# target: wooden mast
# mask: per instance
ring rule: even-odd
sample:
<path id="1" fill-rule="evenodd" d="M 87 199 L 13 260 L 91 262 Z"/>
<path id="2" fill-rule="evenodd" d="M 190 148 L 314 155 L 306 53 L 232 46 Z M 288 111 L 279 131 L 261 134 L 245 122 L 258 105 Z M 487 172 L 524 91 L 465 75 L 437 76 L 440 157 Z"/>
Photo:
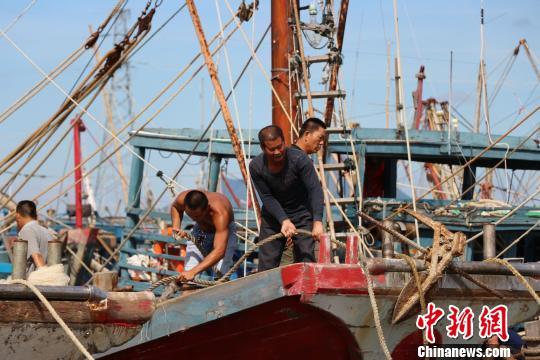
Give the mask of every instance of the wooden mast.
<path id="1" fill-rule="evenodd" d="M 271 44 L 272 56 L 271 60 L 272 72 L 271 82 L 275 90 L 272 94 L 272 124 L 279 126 L 283 132 L 287 146 L 291 144 L 293 139 L 293 134 L 288 117 L 280 105 L 279 100 L 289 112 L 289 115 L 297 127 L 297 101 L 294 94 L 298 89 L 298 85 L 294 78 L 290 76 L 290 71 L 289 59 L 293 59 L 293 35 L 289 24 L 289 20 L 292 16 L 290 5 L 290 0 L 271 0 Z"/>
<path id="2" fill-rule="evenodd" d="M 246 186 L 248 186 L 250 181 L 246 165 L 244 152 L 237 135 L 223 90 L 218 77 L 217 70 L 212 58 L 204 33 L 196 7 L 193 0 L 187 0 L 186 3 L 188 7 L 200 45 L 210 77 L 216 96 L 221 108 L 223 116 L 239 166 Z"/>

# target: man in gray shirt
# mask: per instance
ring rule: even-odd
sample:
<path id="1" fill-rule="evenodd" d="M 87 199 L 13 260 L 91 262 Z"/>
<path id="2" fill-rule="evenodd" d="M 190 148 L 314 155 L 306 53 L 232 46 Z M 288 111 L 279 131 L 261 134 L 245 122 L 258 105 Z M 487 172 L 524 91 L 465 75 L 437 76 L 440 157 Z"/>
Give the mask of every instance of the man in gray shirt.
<path id="1" fill-rule="evenodd" d="M 54 236 L 52 232 L 38 223 L 37 218 L 37 211 L 35 203 L 29 200 L 25 200 L 18 203 L 16 209 L 16 222 L 19 230 L 18 239 L 28 241 L 26 276 L 28 277 L 28 275 L 37 268 L 44 266 L 47 256 L 48 242 L 54 239 Z"/>

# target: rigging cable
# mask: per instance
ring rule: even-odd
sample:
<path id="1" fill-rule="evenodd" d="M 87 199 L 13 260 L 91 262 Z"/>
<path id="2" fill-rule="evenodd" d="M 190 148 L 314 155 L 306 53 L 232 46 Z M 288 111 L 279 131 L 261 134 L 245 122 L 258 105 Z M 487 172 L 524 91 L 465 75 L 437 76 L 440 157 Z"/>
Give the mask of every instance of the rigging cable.
<path id="1" fill-rule="evenodd" d="M 3 33 L 5 33 L 9 32 L 12 27 L 32 8 L 36 2 L 38 0 L 32 0 L 21 12 L 21 13 L 14 18 L 3 30 Z"/>
<path id="2" fill-rule="evenodd" d="M 117 254 L 129 239 L 135 231 L 149 215 L 156 205 L 159 200 L 164 196 L 168 188 L 166 187 L 156 199 L 152 205 L 143 215 L 138 222 L 126 236 L 115 250 L 114 254 Z M 218 117 L 221 112 L 221 108 L 219 108 L 191 150 L 186 160 L 191 157 L 198 146 L 202 141 Z M 233 86 L 236 87 L 245 73 L 254 57 L 250 56 L 242 69 Z M 271 28 L 269 24 L 254 50 L 257 51 L 263 42 Z M 187 164 L 184 162 L 175 173 L 173 177 L 176 178 Z M 113 256 L 112 254 L 101 267 L 100 271 L 112 260 Z M 231 96 L 232 90 L 230 90 L 225 99 L 227 100 Z M 203 64 L 197 71 L 197 74 L 204 66 Z"/>
<path id="3" fill-rule="evenodd" d="M 229 85 L 231 89 L 232 96 L 235 112 L 238 131 L 239 132 L 240 144 L 242 148 L 242 152 L 246 165 L 248 162 L 248 157 L 245 150 L 245 144 L 238 107 L 235 88 L 233 83 L 233 79 L 230 62 L 226 44 L 223 49 L 225 55 L 226 65 L 228 73 L 229 81 Z M 250 180 L 251 176 L 250 173 L 249 166 L 246 166 L 246 170 L 248 175 L 248 178 L 246 182 L 246 190 L 252 189 L 252 185 Z M 216 0 L 215 3 L 220 27 L 222 27 L 221 11 L 219 7 L 218 1 Z M 256 207 L 256 200 L 253 193 L 252 198 L 252 202 L 255 209 Z M 257 212 L 258 211 L 254 211 L 255 215 L 256 222 L 259 223 Z M 250 46 L 253 48 L 253 37 L 252 37 Z M 221 34 L 222 38 L 224 36 L 223 31 Z"/>
<path id="4" fill-rule="evenodd" d="M 265 70 L 259 58 L 254 50 L 251 46 L 249 39 L 243 29 L 240 25 L 239 20 L 235 18 L 235 22 L 236 26 L 240 31 L 244 40 L 246 43 L 250 51 L 252 56 L 259 67 L 262 73 L 269 85 L 273 93 L 283 112 L 286 116 L 289 122 L 294 133 L 298 136 L 298 131 L 294 125 L 292 119 L 290 115 L 287 111 L 283 103 L 279 97 L 274 87 L 271 82 L 271 80 Z M 225 0 L 225 3 L 231 15 L 234 15 L 234 12 L 230 5 L 228 0 Z"/>
<path id="5" fill-rule="evenodd" d="M 200 71 L 204 68 L 204 64 L 198 67 L 192 75 L 161 107 L 135 132 L 129 135 L 127 140 L 134 136 L 146 126 L 151 121 L 165 109 L 183 90 Z M 191 63 L 184 67 L 184 68 L 177 77 L 164 88 L 153 100 L 132 119 L 125 124 L 122 128 L 117 131 L 117 134 L 119 134 L 134 122 L 170 88 L 189 68 L 201 54 L 199 53 L 192 61 Z M 61 179 L 40 192 L 34 199 L 38 198 L 47 192 L 72 174 L 77 169 L 72 169 L 69 173 L 64 175 Z M 97 149 L 94 153 L 81 162 L 80 166 L 82 166 L 97 154 L 101 149 Z M 108 157 L 92 168 L 87 174 L 92 172 L 108 159 Z M 110 157 L 116 153 L 123 145 L 118 145 L 109 156 Z M 63 194 L 59 194 L 42 207 L 46 206 L 61 196 Z M 112 137 L 100 148 L 103 148 L 113 141 Z M 230 32 L 227 40 L 236 32 L 236 28 Z M 70 190 L 76 184 L 72 184 L 64 193 Z M 224 44 L 220 43 L 214 53 Z M 270 28 L 269 26 L 263 37 L 268 33 Z M 243 71 L 244 72 L 250 62 L 249 61 Z M 213 40 L 217 39 L 219 35 L 216 35 Z M 259 47 L 262 42 L 262 38 L 258 45 Z M 219 111 L 216 115 L 216 118 L 219 114 Z M 238 79 L 235 85 L 238 83 L 239 79 Z"/>

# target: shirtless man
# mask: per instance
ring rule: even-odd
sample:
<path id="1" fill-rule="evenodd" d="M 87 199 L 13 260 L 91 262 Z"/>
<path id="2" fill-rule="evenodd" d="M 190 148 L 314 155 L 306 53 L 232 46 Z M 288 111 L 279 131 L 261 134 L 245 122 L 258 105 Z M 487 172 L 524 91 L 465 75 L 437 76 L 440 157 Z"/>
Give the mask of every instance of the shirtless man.
<path id="1" fill-rule="evenodd" d="M 232 206 L 227 197 L 219 193 L 194 190 L 188 190 L 179 194 L 171 206 L 172 230 L 181 237 L 186 237 L 187 233 L 180 229 L 184 212 L 195 222 L 192 233 L 195 238 L 195 243 L 188 238 L 186 252 L 185 269 L 179 276 L 179 281 L 185 282 L 193 280 L 196 275 L 214 266 L 214 270 L 222 274 L 228 271 L 232 265 L 232 260 L 237 243 L 237 239 Z"/>

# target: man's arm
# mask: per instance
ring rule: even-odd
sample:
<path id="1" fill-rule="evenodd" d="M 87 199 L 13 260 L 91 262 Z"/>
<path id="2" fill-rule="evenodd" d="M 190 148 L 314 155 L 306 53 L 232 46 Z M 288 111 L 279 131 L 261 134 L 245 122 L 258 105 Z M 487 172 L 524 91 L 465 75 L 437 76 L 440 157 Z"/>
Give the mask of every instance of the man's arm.
<path id="1" fill-rule="evenodd" d="M 32 253 L 31 256 L 36 266 L 36 268 L 41 268 L 39 267 L 45 266 L 45 262 L 41 253 L 37 252 L 38 253 Z"/>
<path id="2" fill-rule="evenodd" d="M 313 223 L 312 234 L 315 239 L 318 239 L 323 232 L 322 220 L 324 204 L 324 199 L 322 187 L 315 171 L 314 165 L 307 155 L 299 158 L 297 163 L 301 178 L 308 192 L 309 196 L 311 211 L 312 209 Z"/>
<path id="3" fill-rule="evenodd" d="M 185 194 L 181 192 L 171 205 L 170 212 L 172 223 L 172 231 L 178 233 L 182 237 L 186 236 L 185 232 L 182 231 L 181 226 L 183 217 L 184 209 L 184 200 Z"/>
<path id="4" fill-rule="evenodd" d="M 224 214 L 218 214 L 214 220 L 214 225 L 216 229 L 212 251 L 198 264 L 190 270 L 182 272 L 179 276 L 179 280 L 184 282 L 193 280 L 196 275 L 203 271 L 207 270 L 221 260 L 225 255 L 229 234 L 229 230 L 228 226 L 230 222 Z"/>
<path id="5" fill-rule="evenodd" d="M 265 208 L 281 225 L 281 232 L 289 239 L 296 231 L 294 224 L 289 219 L 282 207 L 272 194 L 270 189 L 264 180 L 260 175 L 258 171 L 250 165 L 250 172 L 253 183 Z"/>

